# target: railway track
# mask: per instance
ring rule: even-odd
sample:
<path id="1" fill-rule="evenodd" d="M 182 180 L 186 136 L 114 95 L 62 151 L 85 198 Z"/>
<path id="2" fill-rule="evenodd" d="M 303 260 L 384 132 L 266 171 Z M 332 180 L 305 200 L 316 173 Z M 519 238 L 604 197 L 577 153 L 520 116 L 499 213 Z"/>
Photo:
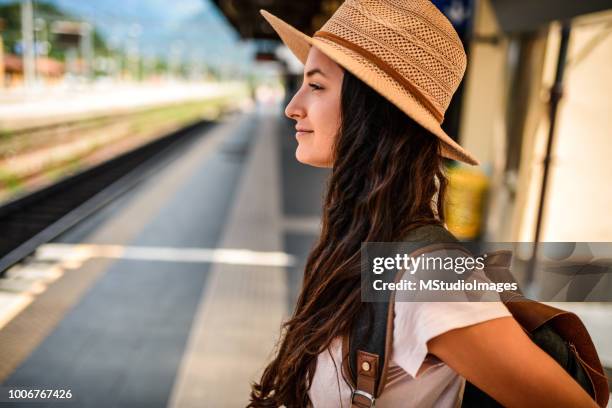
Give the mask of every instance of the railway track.
<path id="1" fill-rule="evenodd" d="M 162 163 L 185 148 L 206 128 L 214 124 L 209 121 L 200 121 L 123 154 L 106 162 L 83 171 L 44 188 L 0 206 L 0 278 L 8 268 L 29 256 L 41 245 L 53 239 L 110 202 L 120 195 L 128 191 L 154 171 Z"/>

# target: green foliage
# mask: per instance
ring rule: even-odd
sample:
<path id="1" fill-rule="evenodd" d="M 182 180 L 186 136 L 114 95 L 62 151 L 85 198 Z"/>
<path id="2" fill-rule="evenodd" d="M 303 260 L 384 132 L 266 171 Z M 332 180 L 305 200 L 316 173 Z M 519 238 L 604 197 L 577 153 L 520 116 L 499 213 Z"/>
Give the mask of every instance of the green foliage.
<path id="1" fill-rule="evenodd" d="M 5 169 L 0 168 L 0 189 L 5 188 L 11 191 L 18 191 L 22 186 L 22 182 L 18 176 Z"/>
<path id="2" fill-rule="evenodd" d="M 34 4 L 34 19 L 41 18 L 46 22 L 44 29 L 38 35 L 37 42 L 46 37 L 51 44 L 50 57 L 63 61 L 65 60 L 65 50 L 59 47 L 54 44 L 55 37 L 50 30 L 52 22 L 60 20 L 73 21 L 82 21 L 82 19 L 65 12 L 52 4 L 36 1 Z M 0 33 L 3 39 L 5 52 L 10 53 L 15 53 L 15 45 L 21 41 L 21 3 L 18 1 L 14 3 L 0 5 L 0 17 L 4 22 L 4 29 Z M 96 54 L 108 55 L 110 52 L 103 36 L 94 28 L 93 37 L 93 46 Z"/>

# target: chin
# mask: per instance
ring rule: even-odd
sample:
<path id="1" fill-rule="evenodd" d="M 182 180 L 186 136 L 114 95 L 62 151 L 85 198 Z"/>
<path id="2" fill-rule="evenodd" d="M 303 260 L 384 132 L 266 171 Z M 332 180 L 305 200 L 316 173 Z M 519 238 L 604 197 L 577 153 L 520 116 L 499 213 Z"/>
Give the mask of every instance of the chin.
<path id="1" fill-rule="evenodd" d="M 309 165 L 313 165 L 311 158 L 309 155 L 305 154 L 301 151 L 299 147 L 298 147 L 297 151 L 296 149 L 295 157 L 297 161 L 303 164 Z"/>
<path id="2" fill-rule="evenodd" d="M 325 158 L 314 157 L 311 155 L 305 154 L 301 151 L 299 147 L 296 151 L 295 158 L 296 156 L 297 161 L 303 164 L 315 167 L 323 168 L 327 168 L 331 167 L 328 162 Z"/>

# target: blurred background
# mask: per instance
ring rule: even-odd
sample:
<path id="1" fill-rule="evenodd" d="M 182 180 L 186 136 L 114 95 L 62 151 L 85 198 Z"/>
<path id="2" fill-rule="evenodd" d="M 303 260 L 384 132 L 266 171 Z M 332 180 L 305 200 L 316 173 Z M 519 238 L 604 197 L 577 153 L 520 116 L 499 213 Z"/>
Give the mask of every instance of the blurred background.
<path id="1" fill-rule="evenodd" d="M 308 34 L 314 34 L 342 3 L 338 0 L 287 1 L 269 0 L 123 0 L 0 0 L 0 378 L 1 388 L 47 386 L 72 390 L 72 402 L 80 406 L 245 406 L 250 386 L 271 356 L 282 320 L 291 314 L 300 285 L 305 259 L 319 234 L 322 199 L 328 171 L 304 166 L 295 160 L 294 124 L 282 114 L 286 104 L 301 83 L 302 67 L 258 12 L 262 7 Z M 435 4 L 455 26 L 468 55 L 467 72 L 445 116 L 443 128 L 482 162 L 478 168 L 447 161 L 450 184 L 446 205 L 447 227 L 462 240 L 509 242 L 569 242 L 565 258 L 589 264 L 590 285 L 582 303 L 558 303 L 559 307 L 577 312 L 589 330 L 609 376 L 612 368 L 612 307 L 587 293 L 612 294 L 612 216 L 612 160 L 612 3 L 601 0 L 435 0 Z M 514 270 L 527 292 L 536 296 L 545 278 L 540 254 L 533 250 L 514 256 Z M 64 400 L 39 406 L 69 404 Z"/>

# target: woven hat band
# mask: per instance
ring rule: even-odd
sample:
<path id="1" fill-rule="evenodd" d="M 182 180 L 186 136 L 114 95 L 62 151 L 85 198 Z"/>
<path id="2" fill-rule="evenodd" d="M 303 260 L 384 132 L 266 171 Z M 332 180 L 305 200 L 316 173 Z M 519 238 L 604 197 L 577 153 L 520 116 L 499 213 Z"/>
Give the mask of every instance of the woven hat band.
<path id="1" fill-rule="evenodd" d="M 425 95 L 422 91 L 387 63 L 377 56 L 360 46 L 337 35 L 326 31 L 320 30 L 314 33 L 313 37 L 323 38 L 357 53 L 375 66 L 383 71 L 392 78 L 410 94 L 414 96 L 431 114 L 440 124 L 443 120 L 444 116 Z"/>

